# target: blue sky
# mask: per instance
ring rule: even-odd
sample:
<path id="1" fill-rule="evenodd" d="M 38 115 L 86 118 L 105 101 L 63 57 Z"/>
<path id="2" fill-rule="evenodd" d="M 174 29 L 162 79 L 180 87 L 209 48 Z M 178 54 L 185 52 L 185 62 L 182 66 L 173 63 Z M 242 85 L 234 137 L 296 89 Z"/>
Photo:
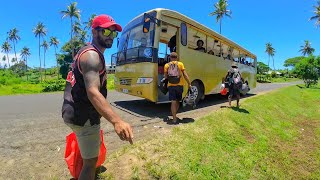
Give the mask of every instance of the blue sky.
<path id="1" fill-rule="evenodd" d="M 276 51 L 274 58 L 276 69 L 284 68 L 283 63 L 286 59 L 302 55 L 299 51 L 300 46 L 304 45 L 304 40 L 310 40 L 312 47 L 316 49 L 315 55 L 319 55 L 320 41 L 320 28 L 316 28 L 313 21 L 307 21 L 313 14 L 313 5 L 316 5 L 316 0 L 270 0 L 266 1 L 248 0 L 229 0 L 229 8 L 232 12 L 232 18 L 225 17 L 223 20 L 222 34 L 257 55 L 258 60 L 267 64 L 268 60 L 268 56 L 265 52 L 265 43 L 270 42 Z M 68 0 L 64 1 L 60 0 L 58 1 L 42 0 L 44 1 L 32 0 L 27 1 L 21 0 L 14 0 L 12 1 L 5 1 L 0 7 L 0 19 L 2 19 L 0 30 L 0 42 L 2 45 L 7 36 L 7 32 L 13 28 L 18 28 L 21 39 L 16 46 L 17 53 L 20 54 L 22 47 L 26 46 L 31 49 L 31 55 L 27 63 L 32 67 L 39 66 L 38 51 L 38 40 L 31 31 L 38 22 L 43 22 L 48 30 L 45 40 L 49 41 L 51 36 L 56 36 L 60 41 L 59 49 L 70 37 L 70 18 L 62 19 L 61 10 L 65 10 L 72 1 Z M 219 0 L 163 0 L 159 1 L 127 0 L 116 1 L 86 0 L 78 0 L 77 8 L 81 10 L 81 22 L 87 22 L 91 14 L 110 14 L 120 24 L 124 26 L 133 18 L 145 11 L 155 8 L 165 8 L 177 11 L 197 21 L 218 32 L 219 26 L 214 17 L 207 15 L 214 10 L 214 4 Z M 54 49 L 52 46 L 47 52 L 46 61 L 46 67 L 50 67 L 55 65 Z M 109 63 L 111 54 L 116 53 L 116 43 L 113 48 L 109 49 L 104 53 L 108 64 Z M 13 53 L 13 49 L 9 59 L 11 59 Z M 0 53 L 1 60 L 4 53 Z"/>

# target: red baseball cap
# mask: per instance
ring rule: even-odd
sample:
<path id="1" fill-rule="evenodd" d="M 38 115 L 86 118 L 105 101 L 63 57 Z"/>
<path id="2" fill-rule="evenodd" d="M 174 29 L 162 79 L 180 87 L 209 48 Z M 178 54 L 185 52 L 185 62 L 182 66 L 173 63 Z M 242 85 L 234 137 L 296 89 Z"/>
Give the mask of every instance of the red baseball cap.
<path id="1" fill-rule="evenodd" d="M 122 27 L 118 24 L 116 23 L 112 17 L 108 15 L 103 14 L 101 15 L 95 16 L 94 20 L 93 18 L 92 27 L 93 29 L 99 27 L 103 28 L 107 28 L 114 25 L 115 26 L 117 31 L 121 32 L 122 31 Z"/>

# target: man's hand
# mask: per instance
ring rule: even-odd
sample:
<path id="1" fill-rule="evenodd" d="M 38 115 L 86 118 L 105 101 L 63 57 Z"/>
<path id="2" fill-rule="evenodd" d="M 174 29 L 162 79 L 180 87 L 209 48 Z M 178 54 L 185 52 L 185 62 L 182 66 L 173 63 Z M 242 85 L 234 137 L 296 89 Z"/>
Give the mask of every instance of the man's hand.
<path id="1" fill-rule="evenodd" d="M 132 143 L 133 145 L 133 132 L 131 126 L 127 123 L 121 120 L 120 120 L 114 124 L 114 128 L 116 132 L 120 138 L 122 140 L 129 141 L 131 145 Z"/>

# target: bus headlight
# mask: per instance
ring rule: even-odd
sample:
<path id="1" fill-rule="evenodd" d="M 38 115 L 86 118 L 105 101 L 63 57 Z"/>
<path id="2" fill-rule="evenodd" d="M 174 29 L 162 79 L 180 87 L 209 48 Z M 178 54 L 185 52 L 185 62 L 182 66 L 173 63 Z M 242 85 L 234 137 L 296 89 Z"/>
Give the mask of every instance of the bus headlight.
<path id="1" fill-rule="evenodd" d="M 152 56 L 152 48 L 147 48 L 145 49 L 144 50 L 144 56 L 147 58 L 151 58 Z"/>
<path id="2" fill-rule="evenodd" d="M 148 84 L 152 82 L 153 80 L 153 78 L 138 78 L 136 83 L 139 84 Z"/>

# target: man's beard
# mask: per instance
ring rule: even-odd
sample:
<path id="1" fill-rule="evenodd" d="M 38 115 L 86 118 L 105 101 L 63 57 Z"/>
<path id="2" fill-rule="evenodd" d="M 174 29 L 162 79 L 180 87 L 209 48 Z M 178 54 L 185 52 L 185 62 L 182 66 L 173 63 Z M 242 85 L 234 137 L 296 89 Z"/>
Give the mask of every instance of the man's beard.
<path id="1" fill-rule="evenodd" d="M 101 47 L 107 48 L 111 48 L 112 46 L 113 40 L 103 40 L 100 35 L 99 35 L 97 39 L 98 43 Z"/>

